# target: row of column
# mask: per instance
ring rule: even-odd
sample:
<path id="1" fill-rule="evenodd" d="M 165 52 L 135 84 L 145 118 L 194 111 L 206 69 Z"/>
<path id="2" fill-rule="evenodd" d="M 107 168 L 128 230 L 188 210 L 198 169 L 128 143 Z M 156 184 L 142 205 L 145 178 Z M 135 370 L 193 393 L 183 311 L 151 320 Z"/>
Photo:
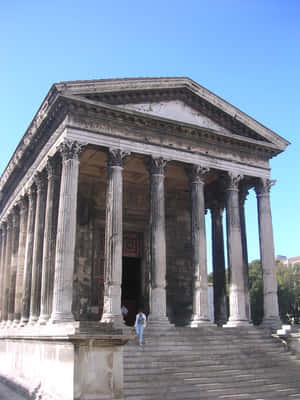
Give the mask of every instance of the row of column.
<path id="1" fill-rule="evenodd" d="M 251 319 L 248 280 L 248 266 L 245 221 L 244 204 L 247 191 L 241 192 L 238 186 L 243 176 L 228 172 L 225 185 L 226 199 L 227 236 L 229 275 L 229 319 L 227 326 L 247 325 Z M 122 268 L 122 180 L 123 160 L 129 154 L 120 150 L 110 150 L 108 160 L 108 172 L 105 246 L 105 285 L 103 322 L 122 324 L 122 319 L 120 313 Z M 150 302 L 150 319 L 161 323 L 167 321 L 166 310 L 166 250 L 164 177 L 167 161 L 160 157 L 156 158 L 152 157 L 147 163 L 150 176 L 150 222 L 151 295 Z M 187 167 L 191 189 L 191 225 L 194 279 L 193 296 L 193 313 L 191 326 L 198 326 L 209 323 L 205 222 L 204 178 L 209 169 L 198 165 Z M 268 325 L 280 324 L 278 305 L 271 214 L 269 196 L 271 181 L 267 179 L 259 179 L 255 188 L 257 194 L 259 221 L 259 231 L 264 284 L 264 323 Z M 223 206 L 212 208 L 214 274 L 216 291 L 215 297 L 217 322 L 226 322 L 225 264 L 222 220 Z"/>
<path id="2" fill-rule="evenodd" d="M 227 246 L 229 273 L 229 320 L 226 326 L 234 326 L 250 322 L 251 318 L 250 299 L 248 275 L 248 261 L 245 220 L 245 211 L 244 207 L 249 187 L 242 185 L 242 175 L 228 174 L 225 189 L 225 205 L 220 202 L 216 202 L 211 209 L 212 223 L 213 266 L 214 286 L 214 305 L 216 322 L 220 325 L 224 324 L 227 319 L 226 286 L 223 228 L 223 212 L 226 207 Z M 268 327 L 279 327 L 280 321 L 278 303 L 277 288 L 271 211 L 270 204 L 270 189 L 274 182 L 268 179 L 257 179 L 254 187 L 257 197 L 259 232 L 259 238 L 264 290 L 264 315 L 263 324 Z"/>
<path id="3" fill-rule="evenodd" d="M 79 157 L 82 147 L 78 143 L 66 141 L 60 145 L 61 163 L 55 157 L 48 160 L 46 171 L 39 172 L 35 177 L 34 182 L 25 196 L 21 198 L 1 225 L 0 268 L 0 300 L 1 320 L 23 324 L 30 323 L 62 322 L 73 321 L 72 307 L 74 262 L 76 235 L 76 218 L 79 163 Z M 105 281 L 104 304 L 102 321 L 118 325 L 122 323 L 120 308 L 121 300 L 122 258 L 123 160 L 130 153 L 117 149 L 109 149 L 107 160 L 106 228 L 105 237 Z M 150 176 L 150 230 L 151 280 L 150 318 L 161 323 L 167 322 L 166 309 L 166 245 L 164 180 L 167 161 L 160 157 L 151 157 L 147 165 Z M 243 217 L 239 200 L 239 183 L 242 176 L 228 173 L 226 185 L 226 205 L 228 257 L 230 273 L 230 308 L 228 324 L 237 325 L 249 322 L 249 301 L 247 292 L 246 265 L 246 246 L 243 240 Z M 191 222 L 194 280 L 192 326 L 198 326 L 204 323 L 209 323 L 205 223 L 204 178 L 209 169 L 196 165 L 187 168 L 191 187 Z M 265 321 L 279 321 L 276 277 L 274 267 L 274 250 L 269 195 L 271 181 L 260 178 L 256 187 L 258 206 L 261 255 L 264 283 L 264 305 Z M 214 246 L 214 268 L 216 279 L 223 280 L 225 272 L 223 265 L 222 211 L 220 207 L 212 211 Z M 219 312 L 221 317 L 225 306 L 224 287 L 216 295 L 220 297 Z"/>
<path id="4" fill-rule="evenodd" d="M 77 143 L 65 142 L 59 148 L 59 152 L 53 157 L 49 158 L 45 169 L 34 176 L 33 182 L 26 194 L 19 199 L 1 225 L 0 266 L 0 317 L 3 324 L 7 326 L 12 323 L 21 325 L 38 323 L 45 324 L 50 318 L 54 322 L 73 320 L 73 315 L 71 311 L 74 256 L 76 233 L 76 210 L 79 155 L 81 147 Z"/>

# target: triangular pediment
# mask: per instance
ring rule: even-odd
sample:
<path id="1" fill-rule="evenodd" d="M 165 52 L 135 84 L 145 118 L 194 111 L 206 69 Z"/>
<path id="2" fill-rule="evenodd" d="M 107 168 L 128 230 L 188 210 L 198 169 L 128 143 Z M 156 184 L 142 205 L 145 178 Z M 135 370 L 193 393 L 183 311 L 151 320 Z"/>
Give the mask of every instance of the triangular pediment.
<path id="1" fill-rule="evenodd" d="M 204 128 L 211 129 L 225 133 L 230 134 L 230 131 L 206 116 L 198 110 L 195 109 L 181 100 L 162 100 L 164 101 L 133 104 L 127 104 L 118 106 L 127 110 L 136 111 L 160 117 L 175 121 L 177 121 L 195 125 Z"/>
<path id="2" fill-rule="evenodd" d="M 258 122 L 227 102 L 190 79 L 183 77 L 173 77 L 169 78 L 136 78 L 62 82 L 54 85 L 56 89 L 60 94 L 75 96 L 108 105 L 116 106 L 122 110 L 127 110 L 170 120 L 186 123 L 213 130 L 221 133 L 262 142 L 266 145 L 269 143 L 280 152 L 284 150 L 289 143 L 284 139 Z"/>

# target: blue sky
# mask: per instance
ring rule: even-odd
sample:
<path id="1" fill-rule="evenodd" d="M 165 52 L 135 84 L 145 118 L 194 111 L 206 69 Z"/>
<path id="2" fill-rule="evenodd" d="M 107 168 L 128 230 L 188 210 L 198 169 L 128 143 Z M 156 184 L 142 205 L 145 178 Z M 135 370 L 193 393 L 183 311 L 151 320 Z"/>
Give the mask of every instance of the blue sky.
<path id="1" fill-rule="evenodd" d="M 271 161 L 272 177 L 278 181 L 271 191 L 271 196 L 276 254 L 291 256 L 300 255 L 300 219 L 299 215 L 300 189 L 300 135 L 299 131 L 300 103 L 300 2 L 296 0 L 235 1 L 231 0 L 191 1 L 103 1 L 52 0 L 48 2 L 12 0 L 1 4 L 0 17 L 0 88 L 1 92 L 0 107 L 1 124 L 0 173 L 4 170 L 14 150 L 53 82 L 68 80 L 123 77 L 158 76 L 187 76 L 231 103 L 279 134 L 292 143 L 285 152 Z M 247 202 L 247 226 L 249 261 L 259 257 L 257 215 L 255 195 L 251 193 Z"/>

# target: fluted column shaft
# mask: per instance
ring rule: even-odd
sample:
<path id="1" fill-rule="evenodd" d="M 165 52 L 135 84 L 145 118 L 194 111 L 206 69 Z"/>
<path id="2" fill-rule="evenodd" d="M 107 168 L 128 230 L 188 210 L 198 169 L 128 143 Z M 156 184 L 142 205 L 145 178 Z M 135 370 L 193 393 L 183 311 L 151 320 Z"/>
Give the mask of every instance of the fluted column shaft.
<path id="1" fill-rule="evenodd" d="M 45 223 L 44 242 L 43 252 L 42 269 L 41 298 L 41 311 L 39 319 L 39 323 L 42 324 L 46 323 L 49 319 L 52 311 L 53 293 L 55 258 L 58 211 L 59 202 L 60 180 L 60 172 L 59 163 L 56 157 L 49 159 L 47 164 L 48 180 L 47 198 L 46 207 Z"/>
<path id="2" fill-rule="evenodd" d="M 204 187 L 205 183 L 204 178 L 209 169 L 194 164 L 189 170 L 190 185 L 191 205 L 191 230 L 192 244 L 194 281 L 193 292 L 193 312 L 191 324 L 192 327 L 196 327 L 205 324 L 210 324 L 209 314 L 208 299 L 207 261 L 206 250 L 205 212 Z"/>
<path id="3" fill-rule="evenodd" d="M 26 240 L 25 255 L 24 268 L 23 285 L 22 308 L 21 323 L 22 325 L 28 322 L 29 318 L 30 308 L 31 288 L 32 274 L 33 250 L 36 209 L 36 188 L 33 184 L 28 191 L 28 212 L 27 229 Z"/>
<path id="4" fill-rule="evenodd" d="M 4 272 L 4 286 L 2 302 L 3 308 L 3 321 L 7 321 L 8 319 L 8 314 L 9 296 L 10 278 L 11 264 L 12 254 L 13 232 L 13 226 L 12 215 L 9 215 L 7 219 L 7 237 L 6 248 Z"/>
<path id="5" fill-rule="evenodd" d="M 150 319 L 155 320 L 167 320 L 166 313 L 166 238 L 165 215 L 165 191 L 164 187 L 165 171 L 167 161 L 161 158 L 151 158 L 149 166 L 150 176 L 150 243 L 151 275 L 151 302 Z"/>
<path id="6" fill-rule="evenodd" d="M 20 214 L 20 224 L 19 239 L 18 262 L 16 280 L 15 304 L 14 309 L 14 322 L 16 323 L 20 322 L 22 310 L 23 281 L 25 261 L 26 241 L 27 229 L 28 207 L 28 201 L 26 197 L 22 197 L 19 202 Z"/>
<path id="7" fill-rule="evenodd" d="M 12 252 L 11 265 L 9 291 L 8 318 L 9 322 L 14 320 L 15 304 L 16 281 L 18 262 L 19 237 L 20 227 L 20 218 L 19 209 L 17 206 L 13 208 L 12 242 Z"/>
<path id="8" fill-rule="evenodd" d="M 276 267 L 275 262 L 274 249 L 273 232 L 271 211 L 270 202 L 270 188 L 276 182 L 268 179 L 260 179 L 256 186 L 256 190 L 258 207 L 259 229 L 260 250 L 261 256 L 261 262 L 263 274 L 264 298 L 264 312 L 263 325 L 272 327 L 273 328 L 278 328 L 281 323 L 279 315 L 277 288 Z"/>
<path id="9" fill-rule="evenodd" d="M 77 142 L 64 141 L 59 148 L 62 155 L 62 169 L 57 232 L 55 262 L 54 290 L 53 295 L 53 305 L 51 317 L 51 321 L 54 323 L 74 321 L 72 310 L 73 281 L 75 254 L 76 230 L 77 198 L 79 167 L 79 155 L 82 148 Z"/>
<path id="10" fill-rule="evenodd" d="M 104 305 L 103 309 L 102 322 L 111 323 L 115 325 L 123 325 L 123 319 L 121 313 L 121 294 L 122 272 L 122 256 L 123 234 L 123 160 L 130 153 L 117 149 L 110 149 L 108 153 L 107 164 L 108 171 L 107 178 L 106 205 L 105 247 L 104 272 Z"/>
<path id="11" fill-rule="evenodd" d="M 248 320 L 251 321 L 251 307 L 249 287 L 249 282 L 248 259 L 247 237 L 246 228 L 245 207 L 245 203 L 248 193 L 248 188 L 243 186 L 242 186 L 240 190 L 239 200 L 240 208 L 240 221 L 241 227 L 242 247 L 244 267 L 244 277 L 246 304 L 246 315 Z"/>
<path id="12" fill-rule="evenodd" d="M 1 273 L 0 290 L 1 288 L 0 295 L 0 300 L 1 318 L 1 322 L 3 319 L 4 296 L 5 286 L 5 269 L 6 251 L 7 245 L 6 247 L 7 239 L 7 223 L 3 221 L 2 228 L 2 243 L 1 248 L 2 246 L 1 257 Z"/>
<path id="13" fill-rule="evenodd" d="M 230 306 L 229 320 L 226 326 L 235 326 L 247 324 L 248 320 L 246 314 L 246 302 L 244 276 L 244 267 L 241 232 L 239 205 L 239 181 L 243 177 L 229 172 L 228 177 L 226 191 L 226 210 L 227 232 L 228 259 L 229 271 L 229 298 Z"/>
<path id="14" fill-rule="evenodd" d="M 215 322 L 220 325 L 224 324 L 227 320 L 227 311 L 226 288 L 225 260 L 224 249 L 223 217 L 223 207 L 218 204 L 211 208 L 212 226 L 212 251 L 213 271 L 214 293 L 214 310 Z"/>
<path id="15" fill-rule="evenodd" d="M 32 277 L 31 297 L 30 304 L 30 317 L 29 322 L 34 324 L 38 320 L 40 312 L 41 281 L 42 271 L 43 244 L 44 238 L 44 225 L 45 221 L 46 199 L 47 192 L 46 181 L 46 177 L 44 172 L 38 172 L 35 177 L 35 181 L 37 189 L 36 214 L 35 220 L 34 237 L 33 254 Z"/>

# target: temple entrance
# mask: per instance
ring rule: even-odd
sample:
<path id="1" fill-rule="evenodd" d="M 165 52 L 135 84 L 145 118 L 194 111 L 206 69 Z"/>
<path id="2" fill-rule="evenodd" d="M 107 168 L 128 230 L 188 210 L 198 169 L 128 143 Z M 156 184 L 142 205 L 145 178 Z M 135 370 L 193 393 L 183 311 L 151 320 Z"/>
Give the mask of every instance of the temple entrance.
<path id="1" fill-rule="evenodd" d="M 135 321 L 135 317 L 137 312 L 140 305 L 141 289 L 141 259 L 133 257 L 123 257 L 122 278 L 122 306 L 125 306 L 127 308 L 128 312 L 124 319 L 125 319 L 126 325 L 133 326 Z"/>

